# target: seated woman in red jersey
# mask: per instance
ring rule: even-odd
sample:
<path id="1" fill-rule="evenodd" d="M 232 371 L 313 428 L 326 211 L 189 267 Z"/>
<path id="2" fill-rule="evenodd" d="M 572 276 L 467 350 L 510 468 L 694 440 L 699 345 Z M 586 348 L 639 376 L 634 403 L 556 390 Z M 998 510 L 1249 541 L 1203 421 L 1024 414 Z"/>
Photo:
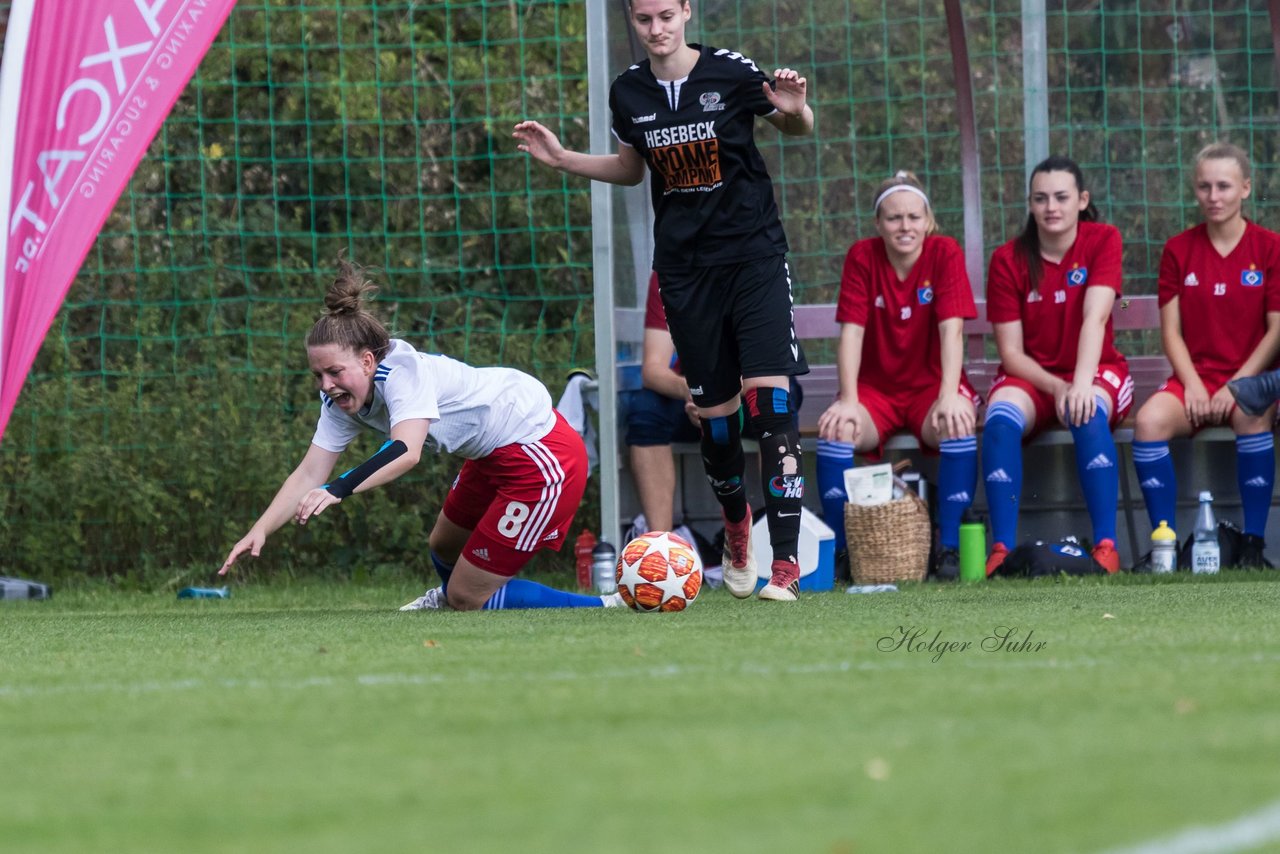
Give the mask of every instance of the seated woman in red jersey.
<path id="1" fill-rule="evenodd" d="M 1177 529 L 1175 515 L 1177 487 L 1169 439 L 1188 436 L 1209 425 L 1228 424 L 1237 435 L 1237 478 L 1243 507 L 1244 527 L 1241 562 L 1245 566 L 1263 567 L 1264 538 L 1275 478 L 1274 399 L 1253 413 L 1236 406 L 1227 382 L 1272 367 L 1280 353 L 1280 236 L 1244 218 L 1243 205 L 1251 190 L 1249 157 L 1238 146 L 1217 142 L 1201 150 L 1195 158 L 1192 187 L 1204 221 L 1168 240 L 1163 251 L 1158 280 L 1163 348 L 1174 373 L 1137 412 L 1133 457 L 1153 529 L 1162 521 Z"/>
<path id="2" fill-rule="evenodd" d="M 513 577 L 539 549 L 560 550 L 584 491 L 588 469 L 585 447 L 579 435 L 554 408 L 544 385 L 527 374 L 505 367 L 476 368 L 442 355 L 419 352 L 406 341 L 391 338 L 382 323 L 363 307 L 375 288 L 361 268 L 340 259 L 338 274 L 326 293 L 326 309 L 306 337 L 308 361 L 319 390 L 320 415 L 309 449 L 248 533 L 232 547 L 218 574 L 226 574 L 241 555 L 258 556 L 269 535 L 291 520 L 303 526 L 330 507 L 402 476 L 416 465 L 425 449 L 452 452 L 466 459 L 429 534 L 430 557 L 443 583 L 399 610 L 618 606 L 620 596 L 582 596 Z M 341 454 L 363 430 L 372 430 L 388 440 L 371 458 L 334 479 L 329 478 Z"/>
<path id="3" fill-rule="evenodd" d="M 1121 237 L 1116 227 L 1099 223 L 1079 166 L 1067 157 L 1051 156 L 1035 167 L 1030 178 L 1029 215 L 1019 236 L 998 248 L 991 258 L 987 286 L 987 312 L 993 325 L 1001 365 L 991 389 L 984 424 L 982 464 L 994 543 L 987 564 L 987 575 L 995 571 L 1016 541 L 1022 478 L 1022 444 L 1044 429 L 1061 422 L 1073 435 L 1079 480 L 1094 531 L 1093 557 L 1111 574 L 1120 570 L 1115 544 L 1119 484 L 1116 449 L 1111 431 L 1132 405 L 1133 385 L 1125 359 L 1113 346 L 1111 311 L 1122 285 Z"/>
<path id="4" fill-rule="evenodd" d="M 963 512 L 972 503 L 977 478 L 976 409 L 980 399 L 963 372 L 963 322 L 977 315 L 962 252 L 953 239 L 935 234 L 936 224 L 928 198 L 913 174 L 900 172 L 880 185 L 875 204 L 876 236 L 855 242 L 846 255 L 838 300 L 837 320 L 842 325 L 838 347 L 839 395 L 818 420 L 817 472 L 825 520 L 837 533 L 837 550 L 845 548 L 843 471 L 853 466 L 855 450 L 878 459 L 884 440 L 897 431 L 909 430 L 925 448 L 942 453 L 938 472 L 940 549 L 934 576 L 951 580 L 958 576 L 959 525 Z"/>

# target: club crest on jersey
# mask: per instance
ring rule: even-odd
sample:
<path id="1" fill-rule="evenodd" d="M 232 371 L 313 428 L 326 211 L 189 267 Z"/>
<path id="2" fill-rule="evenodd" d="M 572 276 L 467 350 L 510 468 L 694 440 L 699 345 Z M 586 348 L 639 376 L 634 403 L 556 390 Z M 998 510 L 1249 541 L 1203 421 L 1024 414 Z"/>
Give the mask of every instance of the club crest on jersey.
<path id="1" fill-rule="evenodd" d="M 930 282 L 926 281 L 922 287 L 917 288 L 917 297 L 919 305 L 929 305 L 933 300 L 934 296 L 934 292 Z"/>
<path id="2" fill-rule="evenodd" d="M 1240 280 L 1242 285 L 1248 287 L 1258 287 L 1264 285 L 1264 273 L 1252 266 L 1249 270 L 1242 270 Z"/>
<path id="3" fill-rule="evenodd" d="M 699 101 L 703 108 L 704 112 L 721 111 L 725 109 L 725 104 L 721 102 L 721 96 L 719 92 L 704 92 L 699 96 Z"/>
<path id="4" fill-rule="evenodd" d="M 1067 272 L 1067 279 L 1068 285 L 1073 287 L 1082 285 L 1087 283 L 1088 277 L 1088 271 L 1087 267 L 1076 267 Z"/>

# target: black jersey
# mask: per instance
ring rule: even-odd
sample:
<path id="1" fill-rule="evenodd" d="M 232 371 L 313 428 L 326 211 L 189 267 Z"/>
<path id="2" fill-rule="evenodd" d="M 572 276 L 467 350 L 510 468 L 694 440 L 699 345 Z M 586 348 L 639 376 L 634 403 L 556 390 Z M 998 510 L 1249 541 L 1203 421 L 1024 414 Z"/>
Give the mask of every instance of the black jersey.
<path id="1" fill-rule="evenodd" d="M 753 139 L 755 118 L 776 112 L 760 88 L 768 79 L 751 60 L 736 52 L 691 44 L 701 55 L 684 81 L 658 81 L 647 59 L 618 76 L 609 90 L 613 133 L 622 144 L 632 146 L 644 157 L 651 171 L 652 200 L 655 213 L 655 269 L 699 267 L 733 263 L 787 253 L 787 245 L 768 172 Z"/>

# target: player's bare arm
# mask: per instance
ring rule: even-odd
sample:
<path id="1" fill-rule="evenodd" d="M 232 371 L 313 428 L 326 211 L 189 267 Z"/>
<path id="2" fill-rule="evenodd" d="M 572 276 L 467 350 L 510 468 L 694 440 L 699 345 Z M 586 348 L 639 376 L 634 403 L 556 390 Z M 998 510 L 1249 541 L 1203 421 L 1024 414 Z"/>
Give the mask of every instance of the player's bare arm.
<path id="1" fill-rule="evenodd" d="M 348 495 L 364 492 L 395 480 L 416 466 L 431 422 L 425 419 L 408 419 L 393 425 L 389 441 L 368 460 L 330 483 L 307 492 L 298 503 L 293 519 L 300 525 L 305 525 L 309 519 L 320 514 L 329 507 L 340 502 Z"/>
<path id="2" fill-rule="evenodd" d="M 765 118 L 781 132 L 788 135 L 807 135 L 812 131 L 814 120 L 812 110 L 807 104 L 807 79 L 791 68 L 775 69 L 773 84 L 763 82 L 762 89 L 765 96 L 778 112 Z"/>
<path id="3" fill-rule="evenodd" d="M 1075 369 L 1072 382 L 1063 400 L 1059 414 L 1068 425 L 1078 426 L 1090 420 L 1096 411 L 1097 402 L 1094 381 L 1098 368 L 1107 322 L 1110 317 L 1115 300 L 1115 291 L 1108 285 L 1091 285 L 1086 290 L 1083 308 L 1083 315 Z"/>
<path id="4" fill-rule="evenodd" d="M 1026 353 L 1024 341 L 1023 323 L 1019 320 L 993 324 L 998 354 L 1005 371 L 1008 375 L 1023 379 L 1042 391 L 1054 395 L 1055 403 L 1060 404 L 1070 384 L 1046 370 Z"/>
<path id="5" fill-rule="evenodd" d="M 270 504 L 246 535 L 231 549 L 219 571 L 218 575 L 226 575 L 240 556 L 247 552 L 253 557 L 258 557 L 268 537 L 292 518 L 299 502 L 307 492 L 326 480 L 337 462 L 339 454 L 312 444 L 303 459 L 281 486 Z"/>
<path id="6" fill-rule="evenodd" d="M 552 131 L 537 121 L 528 120 L 518 123 L 513 129 L 513 137 L 518 141 L 517 149 L 528 154 L 537 161 L 560 171 L 598 181 L 627 186 L 638 185 L 643 180 L 645 167 L 643 158 L 631 146 L 621 145 L 615 154 L 605 155 L 590 155 L 566 149 Z"/>
<path id="7" fill-rule="evenodd" d="M 853 323 L 842 323 L 840 337 L 837 347 L 837 356 L 839 391 L 837 398 L 818 418 L 819 437 L 831 441 L 855 442 L 862 427 L 861 408 L 858 400 L 857 385 L 862 355 L 862 348 L 865 335 L 865 326 Z"/>

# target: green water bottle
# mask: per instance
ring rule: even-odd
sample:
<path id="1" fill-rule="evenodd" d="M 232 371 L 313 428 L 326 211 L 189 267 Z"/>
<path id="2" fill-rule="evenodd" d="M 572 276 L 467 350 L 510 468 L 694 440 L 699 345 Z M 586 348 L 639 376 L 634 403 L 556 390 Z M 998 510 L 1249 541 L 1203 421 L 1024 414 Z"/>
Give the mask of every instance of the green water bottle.
<path id="1" fill-rule="evenodd" d="M 959 543 L 960 577 L 962 581 L 980 581 L 986 578 L 985 564 L 986 552 L 986 533 L 984 519 L 966 510 L 959 529 Z"/>

